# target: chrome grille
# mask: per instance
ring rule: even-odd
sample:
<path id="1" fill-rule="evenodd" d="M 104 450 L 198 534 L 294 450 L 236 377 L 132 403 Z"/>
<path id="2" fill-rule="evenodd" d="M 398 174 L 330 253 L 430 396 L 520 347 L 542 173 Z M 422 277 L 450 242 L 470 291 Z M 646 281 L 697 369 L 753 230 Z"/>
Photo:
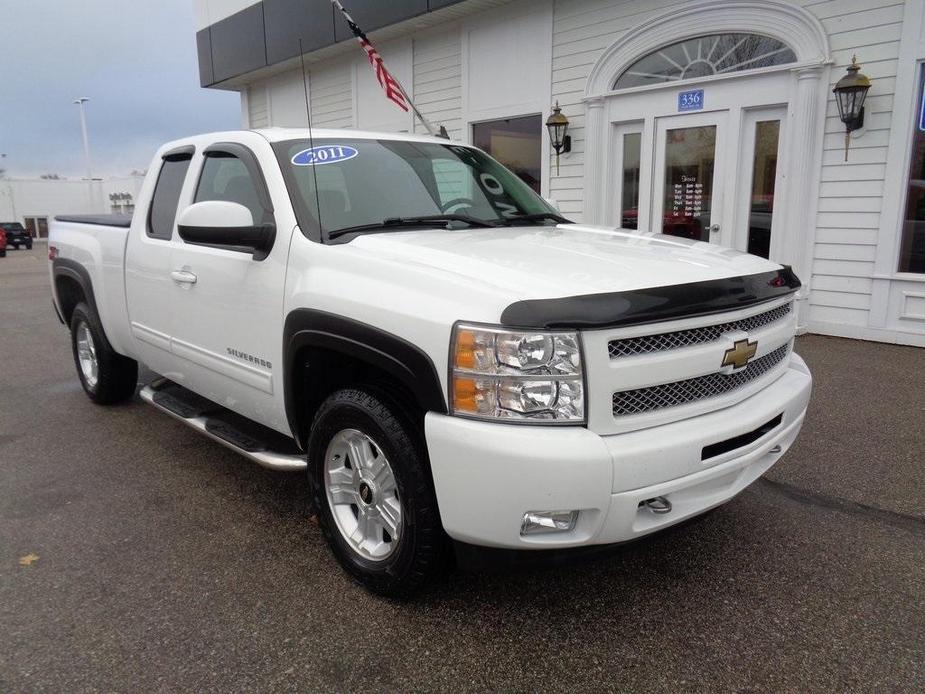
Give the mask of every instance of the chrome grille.
<path id="1" fill-rule="evenodd" d="M 608 345 L 609 355 L 611 359 L 673 349 L 715 341 L 725 333 L 737 331 L 750 331 L 780 320 L 792 312 L 792 301 L 765 312 L 739 320 L 713 325 L 672 332 L 610 341 Z"/>
<path id="2" fill-rule="evenodd" d="M 745 385 L 765 374 L 783 361 L 789 354 L 791 344 L 788 343 L 749 363 L 744 369 L 730 374 L 716 373 L 690 379 L 632 390 L 614 392 L 613 397 L 613 416 L 633 415 L 685 404 L 727 393 Z"/>

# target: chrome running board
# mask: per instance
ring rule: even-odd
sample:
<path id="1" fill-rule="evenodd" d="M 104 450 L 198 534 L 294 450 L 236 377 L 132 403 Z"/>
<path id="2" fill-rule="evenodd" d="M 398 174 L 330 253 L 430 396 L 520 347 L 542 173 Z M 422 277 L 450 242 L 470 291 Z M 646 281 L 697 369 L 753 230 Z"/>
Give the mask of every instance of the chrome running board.
<path id="1" fill-rule="evenodd" d="M 252 423 L 254 429 L 266 430 L 266 438 L 252 432 L 242 432 L 227 420 L 231 417 L 240 418 L 224 408 L 187 391 L 180 386 L 166 379 L 159 379 L 141 388 L 140 395 L 142 400 L 211 439 L 238 453 L 253 462 L 270 469 L 282 471 L 301 471 L 307 468 L 306 455 L 299 453 L 293 441 L 264 427 Z M 191 403 L 183 402 L 185 394 L 189 394 Z M 286 448 L 290 450 L 279 451 L 273 448 Z M 276 439 L 272 443 L 266 439 Z"/>

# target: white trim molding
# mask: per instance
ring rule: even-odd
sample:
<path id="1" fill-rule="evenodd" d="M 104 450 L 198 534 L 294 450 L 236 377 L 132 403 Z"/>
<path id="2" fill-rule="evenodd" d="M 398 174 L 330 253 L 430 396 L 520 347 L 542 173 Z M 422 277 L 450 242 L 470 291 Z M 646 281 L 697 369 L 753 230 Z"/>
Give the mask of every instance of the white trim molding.
<path id="1" fill-rule="evenodd" d="M 662 47 L 685 39 L 707 34 L 737 32 L 762 34 L 782 41 L 793 49 L 799 63 L 826 64 L 829 60 L 829 46 L 825 30 L 817 18 L 802 8 L 781 0 L 746 1 L 742 0 L 706 0 L 687 4 L 682 8 L 674 7 L 627 32 L 603 53 L 591 70 L 585 92 L 586 98 L 604 95 L 612 91 L 612 86 L 617 77 L 637 59 Z"/>

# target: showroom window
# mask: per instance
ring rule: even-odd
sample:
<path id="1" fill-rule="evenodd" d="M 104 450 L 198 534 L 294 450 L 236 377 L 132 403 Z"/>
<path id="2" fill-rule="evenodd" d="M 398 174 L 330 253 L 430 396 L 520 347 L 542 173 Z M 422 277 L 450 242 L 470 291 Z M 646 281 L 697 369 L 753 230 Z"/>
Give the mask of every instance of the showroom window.
<path id="1" fill-rule="evenodd" d="M 535 115 L 472 124 L 473 144 L 486 152 L 516 174 L 539 195 L 541 190 L 541 169 L 542 155 L 541 150 L 543 123 L 541 115 Z"/>
<path id="2" fill-rule="evenodd" d="M 917 96 L 916 119 L 911 146 L 910 168 L 907 183 L 906 205 L 902 231 L 902 238 L 898 268 L 899 272 L 925 273 L 925 67 L 920 66 L 919 82 Z"/>

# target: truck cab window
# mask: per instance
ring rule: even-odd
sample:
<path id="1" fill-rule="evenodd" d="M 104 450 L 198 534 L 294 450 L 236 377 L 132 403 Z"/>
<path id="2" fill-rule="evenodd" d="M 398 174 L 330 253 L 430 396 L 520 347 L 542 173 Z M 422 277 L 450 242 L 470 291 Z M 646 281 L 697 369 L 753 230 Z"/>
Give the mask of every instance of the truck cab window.
<path id="1" fill-rule="evenodd" d="M 250 210 L 255 224 L 261 224 L 266 212 L 261 204 L 257 188 L 245 165 L 239 158 L 232 155 L 214 154 L 206 157 L 198 185 L 194 202 L 211 201 L 215 200 L 233 202 L 243 205 Z"/>
<path id="2" fill-rule="evenodd" d="M 152 238 L 165 240 L 169 240 L 172 235 L 180 194 L 190 162 L 190 157 L 165 159 L 162 164 L 155 188 L 150 209 L 147 228 L 147 235 Z"/>

